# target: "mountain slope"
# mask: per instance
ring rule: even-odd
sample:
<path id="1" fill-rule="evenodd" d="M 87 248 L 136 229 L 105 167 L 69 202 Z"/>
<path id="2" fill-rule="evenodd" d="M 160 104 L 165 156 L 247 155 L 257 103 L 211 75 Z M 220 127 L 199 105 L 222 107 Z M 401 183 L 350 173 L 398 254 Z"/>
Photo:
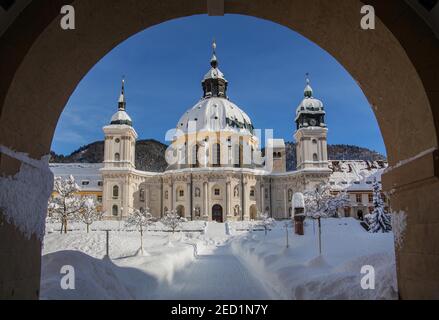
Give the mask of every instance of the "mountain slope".
<path id="1" fill-rule="evenodd" d="M 138 140 L 136 143 L 136 168 L 143 171 L 162 172 L 166 169 L 167 165 L 165 158 L 165 153 L 167 146 L 155 140 Z M 61 155 L 51 152 L 51 158 L 50 162 L 55 163 L 98 163 L 103 162 L 104 154 L 104 141 L 98 141 L 87 145 L 83 146 L 69 155 L 67 156 Z"/>
<path id="2" fill-rule="evenodd" d="M 136 168 L 143 171 L 162 172 L 166 169 L 167 165 L 165 158 L 165 152 L 168 146 L 155 140 L 139 140 L 136 144 Z M 56 163 L 99 163 L 103 161 L 104 149 L 104 141 L 98 141 L 82 147 L 67 156 L 51 153 L 51 162 Z M 361 147 L 349 145 L 328 145 L 328 155 L 330 160 L 364 160 L 368 161 L 387 160 L 384 156 L 374 151 Z M 286 151 L 287 171 L 292 171 L 296 169 L 296 144 L 292 142 L 286 142 Z"/>

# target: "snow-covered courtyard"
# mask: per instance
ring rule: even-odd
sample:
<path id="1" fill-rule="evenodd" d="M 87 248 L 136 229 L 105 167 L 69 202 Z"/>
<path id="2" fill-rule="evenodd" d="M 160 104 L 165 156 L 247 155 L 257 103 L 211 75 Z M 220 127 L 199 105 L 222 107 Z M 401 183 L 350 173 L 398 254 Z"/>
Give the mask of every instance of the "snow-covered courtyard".
<path id="1" fill-rule="evenodd" d="M 285 222 L 278 221 L 267 235 L 260 227 L 253 230 L 250 222 L 221 223 L 187 222 L 182 225 L 183 232 L 163 232 L 164 228 L 159 223 L 148 229 L 143 238 L 144 252 L 140 251 L 140 233 L 133 228 L 126 228 L 123 222 L 96 221 L 88 234 L 83 225 L 76 223 L 69 225 L 70 231 L 66 234 L 59 234 L 60 224 L 48 224 L 43 248 L 41 294 L 41 299 L 175 299 L 179 300 L 242 299 L 254 300 L 265 299 L 398 299 L 397 291 L 393 233 L 368 233 L 361 227 L 359 222 L 351 218 L 336 219 L 322 219 L 322 256 L 319 255 L 317 229 L 312 220 L 306 220 L 305 236 L 294 235 L 292 227 L 288 226 L 288 249 L 286 245 Z M 75 290 L 63 290 L 60 285 L 63 275 L 60 271 L 64 265 L 73 266 L 75 274 Z M 363 290 L 360 280 L 365 276 L 360 272 L 365 265 L 371 265 L 375 271 L 375 290 Z M 106 256 L 106 233 L 109 229 L 109 257 Z"/>

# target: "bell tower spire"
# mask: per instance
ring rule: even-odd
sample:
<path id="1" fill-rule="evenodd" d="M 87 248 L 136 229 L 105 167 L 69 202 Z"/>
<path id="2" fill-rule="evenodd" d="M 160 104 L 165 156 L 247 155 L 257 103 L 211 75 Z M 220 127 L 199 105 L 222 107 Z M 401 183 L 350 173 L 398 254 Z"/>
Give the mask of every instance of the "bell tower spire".
<path id="1" fill-rule="evenodd" d="M 125 92 L 125 79 L 123 75 L 122 80 L 121 93 L 119 98 L 118 105 L 118 109 L 121 111 L 125 111 L 126 107 Z"/>

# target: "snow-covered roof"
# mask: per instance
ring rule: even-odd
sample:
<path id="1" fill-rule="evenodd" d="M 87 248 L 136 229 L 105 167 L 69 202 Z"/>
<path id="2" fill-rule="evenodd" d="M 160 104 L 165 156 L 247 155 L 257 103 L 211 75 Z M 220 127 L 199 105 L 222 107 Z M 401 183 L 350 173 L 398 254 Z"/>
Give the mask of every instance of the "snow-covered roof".
<path id="1" fill-rule="evenodd" d="M 130 117 L 127 113 L 127 112 L 123 110 L 119 110 L 112 116 L 111 121 L 111 123 L 121 122 L 119 123 L 126 122 L 132 122 L 132 121 Z"/>
<path id="2" fill-rule="evenodd" d="M 203 99 L 190 109 L 182 116 L 177 124 L 177 128 L 185 133 L 187 133 L 189 129 L 196 130 L 197 132 L 204 131 L 219 132 L 217 131 L 230 131 L 253 135 L 253 126 L 251 120 L 248 115 L 237 106 L 226 98 L 218 97 L 212 97 L 208 99 Z M 189 128 L 188 122 L 193 122 L 195 127 L 196 128 Z"/>
<path id="3" fill-rule="evenodd" d="M 227 81 L 224 76 L 224 74 L 219 70 L 221 69 L 217 68 L 212 67 L 205 75 L 203 79 L 203 81 L 207 80 L 208 79 L 223 79 Z"/>
<path id="4" fill-rule="evenodd" d="M 84 191 L 102 191 L 102 187 L 98 184 L 103 181 L 103 179 L 100 170 L 104 165 L 101 163 L 92 164 L 88 163 L 72 163 L 68 164 L 60 163 L 52 163 L 48 165 L 55 177 L 68 178 L 71 174 L 80 188 L 80 189 Z"/>
<path id="5" fill-rule="evenodd" d="M 284 139 L 269 139 L 267 142 L 267 147 L 270 148 L 285 148 L 285 143 Z"/>
<path id="6" fill-rule="evenodd" d="M 375 179 L 381 183 L 381 176 L 388 165 L 385 161 L 377 161 L 335 160 L 331 160 L 329 163 L 329 167 L 332 171 L 330 178 L 330 183 L 333 190 L 359 191 L 372 190 L 373 188 L 373 183 Z"/>

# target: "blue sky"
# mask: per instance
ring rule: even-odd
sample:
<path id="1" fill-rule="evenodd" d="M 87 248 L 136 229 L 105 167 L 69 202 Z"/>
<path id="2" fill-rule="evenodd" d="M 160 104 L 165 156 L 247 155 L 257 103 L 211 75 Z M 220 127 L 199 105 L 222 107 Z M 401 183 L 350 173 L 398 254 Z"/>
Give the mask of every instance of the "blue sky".
<path id="1" fill-rule="evenodd" d="M 217 40 L 217 54 L 221 69 L 229 82 L 228 97 L 250 116 L 255 127 L 261 129 L 274 129 L 274 136 L 289 141 L 293 141 L 295 109 L 302 99 L 306 73 L 309 72 L 315 97 L 321 99 L 325 105 L 329 130 L 328 139 L 330 144 L 352 144 L 370 148 L 385 155 L 385 147 L 374 115 L 363 93 L 349 73 L 331 56 L 315 44 L 293 31 L 277 24 L 252 17 L 236 15 L 227 15 L 223 17 L 211 17 L 200 15 L 170 21 L 147 29 L 133 36 L 119 45 L 97 63 L 82 80 L 70 98 L 57 126 L 51 149 L 58 153 L 68 154 L 83 145 L 103 139 L 102 127 L 109 123 L 112 114 L 116 112 L 122 74 L 126 77 L 127 110 L 132 118 L 140 139 L 152 138 L 164 142 L 166 131 L 175 127 L 181 115 L 194 105 L 202 96 L 201 79 L 210 67 L 212 38 Z"/>

